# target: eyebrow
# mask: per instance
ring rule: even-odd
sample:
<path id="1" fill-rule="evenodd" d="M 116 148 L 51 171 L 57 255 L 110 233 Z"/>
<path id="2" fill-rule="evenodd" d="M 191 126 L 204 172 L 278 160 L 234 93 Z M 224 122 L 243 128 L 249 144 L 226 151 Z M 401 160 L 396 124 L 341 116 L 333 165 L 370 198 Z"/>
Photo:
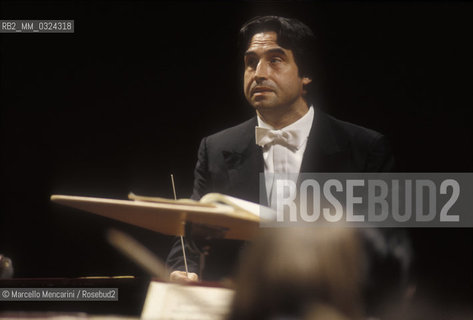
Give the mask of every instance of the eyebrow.
<path id="1" fill-rule="evenodd" d="M 280 54 L 286 56 L 286 55 L 285 51 L 281 48 L 272 48 L 274 49 L 270 49 L 264 52 L 264 54 Z M 253 51 L 246 51 L 244 55 L 245 57 L 247 56 L 253 55 L 257 54 Z"/>

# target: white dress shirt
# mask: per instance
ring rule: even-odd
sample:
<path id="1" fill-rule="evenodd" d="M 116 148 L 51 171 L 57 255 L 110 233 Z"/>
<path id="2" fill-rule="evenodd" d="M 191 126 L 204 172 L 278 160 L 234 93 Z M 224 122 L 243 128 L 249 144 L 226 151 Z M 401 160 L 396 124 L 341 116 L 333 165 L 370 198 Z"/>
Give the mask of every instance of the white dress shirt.
<path id="1" fill-rule="evenodd" d="M 296 145 L 292 146 L 279 142 L 278 138 L 272 142 L 263 145 L 263 155 L 265 166 L 265 181 L 268 198 L 268 203 L 274 208 L 277 196 L 275 190 L 275 182 L 272 174 L 285 174 L 297 176 L 300 171 L 304 152 L 307 145 L 307 141 L 312 125 L 314 117 L 314 108 L 311 106 L 306 114 L 295 122 L 279 130 L 275 130 L 272 126 L 266 123 L 258 116 L 257 118 L 259 127 L 272 130 L 272 135 L 280 136 L 286 132 L 297 132 L 298 137 Z M 256 133 L 256 143 L 260 145 L 262 140 Z M 258 127 L 254 130 L 259 131 Z"/>

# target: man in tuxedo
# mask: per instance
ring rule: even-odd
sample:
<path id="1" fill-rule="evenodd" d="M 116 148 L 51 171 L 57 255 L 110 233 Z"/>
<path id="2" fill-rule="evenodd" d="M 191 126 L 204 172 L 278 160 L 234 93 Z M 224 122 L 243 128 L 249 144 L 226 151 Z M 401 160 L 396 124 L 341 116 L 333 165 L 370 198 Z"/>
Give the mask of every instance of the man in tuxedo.
<path id="1" fill-rule="evenodd" d="M 315 78 L 314 70 L 314 36 L 310 28 L 298 20 L 272 16 L 253 18 L 241 28 L 240 33 L 244 64 L 244 95 L 251 106 L 255 108 L 256 116 L 248 121 L 210 136 L 203 139 L 199 149 L 192 198 L 198 200 L 208 192 L 217 192 L 260 203 L 259 173 L 265 172 L 265 195 L 261 195 L 262 203 L 273 207 L 278 196 L 270 173 L 284 174 L 306 172 L 370 172 L 391 171 L 394 162 L 385 138 L 377 132 L 335 119 L 314 106 L 311 93 L 311 87 Z M 229 273 L 242 243 L 226 243 L 222 240 L 212 247 L 206 268 L 214 279 Z M 171 280 L 188 279 L 183 271 L 183 261 L 179 242 L 176 242 L 167 260 L 169 266 L 174 270 L 171 274 Z M 199 265 L 197 249 L 188 244 L 189 279 L 198 280 Z M 212 270 L 211 257 L 219 258 L 219 265 Z"/>

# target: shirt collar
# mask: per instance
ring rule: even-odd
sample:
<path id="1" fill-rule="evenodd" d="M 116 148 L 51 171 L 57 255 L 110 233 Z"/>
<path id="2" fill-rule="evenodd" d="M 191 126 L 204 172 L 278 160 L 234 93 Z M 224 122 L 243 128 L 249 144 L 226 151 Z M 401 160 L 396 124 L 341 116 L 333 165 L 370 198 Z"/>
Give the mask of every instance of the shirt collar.
<path id="1" fill-rule="evenodd" d="M 314 109 L 312 105 L 311 105 L 307 113 L 299 119 L 291 124 L 285 127 L 280 129 L 281 130 L 287 130 L 298 129 L 304 137 L 308 137 L 311 129 L 314 117 Z M 259 115 L 257 117 L 258 122 L 258 126 L 269 129 L 274 130 L 276 130 L 272 126 L 266 123 L 261 119 Z"/>

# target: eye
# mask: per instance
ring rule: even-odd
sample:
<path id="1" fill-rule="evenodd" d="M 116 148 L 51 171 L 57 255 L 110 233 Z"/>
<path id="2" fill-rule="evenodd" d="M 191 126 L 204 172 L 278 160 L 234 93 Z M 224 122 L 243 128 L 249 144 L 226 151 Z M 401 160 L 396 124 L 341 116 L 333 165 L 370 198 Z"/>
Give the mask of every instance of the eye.
<path id="1" fill-rule="evenodd" d="M 258 61 L 255 57 L 247 57 L 245 60 L 245 66 L 250 68 L 256 68 Z"/>
<path id="2" fill-rule="evenodd" d="M 273 57 L 271 58 L 270 59 L 270 63 L 275 64 L 282 62 L 282 59 L 279 57 Z"/>

